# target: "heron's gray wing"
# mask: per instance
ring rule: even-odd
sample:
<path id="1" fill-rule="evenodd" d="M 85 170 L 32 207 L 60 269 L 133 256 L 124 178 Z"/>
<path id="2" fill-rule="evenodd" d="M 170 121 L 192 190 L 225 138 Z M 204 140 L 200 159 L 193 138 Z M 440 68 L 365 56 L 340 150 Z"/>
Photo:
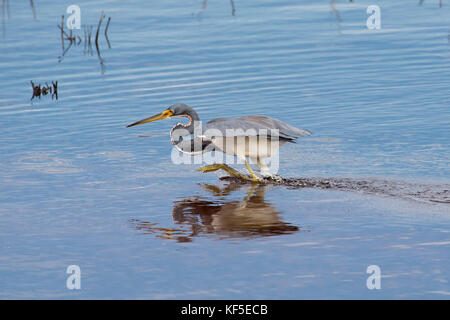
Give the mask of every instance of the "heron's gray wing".
<path id="1" fill-rule="evenodd" d="M 243 120 L 248 121 L 262 125 L 267 127 L 271 129 L 278 129 L 281 133 L 292 136 L 300 137 L 313 134 L 309 130 L 297 128 L 290 125 L 277 119 L 271 117 L 265 116 L 257 115 L 255 116 L 246 116 L 238 118 Z"/>
<path id="2" fill-rule="evenodd" d="M 220 135 L 224 137 L 237 136 L 260 136 L 262 131 L 268 137 L 277 137 L 282 139 L 291 140 L 295 140 L 295 136 L 287 134 L 278 129 L 278 132 L 272 130 L 277 128 L 273 126 L 269 127 L 263 123 L 258 123 L 254 121 L 248 121 L 247 119 L 239 118 L 233 118 L 229 119 L 225 118 L 218 118 L 210 121 L 206 124 L 203 133 L 205 137 L 210 138 L 210 137 Z"/>

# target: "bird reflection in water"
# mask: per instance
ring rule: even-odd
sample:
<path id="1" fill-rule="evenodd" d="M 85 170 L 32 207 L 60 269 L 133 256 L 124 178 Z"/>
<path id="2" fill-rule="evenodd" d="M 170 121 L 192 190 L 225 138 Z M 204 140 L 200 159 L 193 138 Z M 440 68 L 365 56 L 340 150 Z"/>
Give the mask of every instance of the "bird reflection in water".
<path id="1" fill-rule="evenodd" d="M 213 195 L 212 199 L 197 196 L 175 201 L 172 213 L 173 219 L 178 228 L 162 228 L 156 223 L 135 219 L 129 221 L 138 230 L 148 234 L 153 234 L 159 238 L 172 239 L 182 242 L 191 242 L 194 237 L 204 235 L 214 235 L 220 238 L 251 238 L 296 233 L 299 228 L 281 220 L 279 211 L 270 203 L 265 200 L 265 196 L 268 186 L 252 184 L 243 200 L 235 200 L 227 201 L 226 197 L 233 192 L 250 185 L 239 183 L 231 183 L 223 187 L 208 185 L 201 185 L 202 188 L 208 191 Z"/>

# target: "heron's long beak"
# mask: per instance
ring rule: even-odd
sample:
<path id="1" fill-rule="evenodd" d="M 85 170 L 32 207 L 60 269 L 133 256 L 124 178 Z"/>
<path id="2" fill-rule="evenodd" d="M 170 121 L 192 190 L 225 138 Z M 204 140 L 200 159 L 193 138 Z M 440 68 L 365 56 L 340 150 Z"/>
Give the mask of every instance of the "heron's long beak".
<path id="1" fill-rule="evenodd" d="M 173 115 L 173 112 L 169 110 L 166 110 L 159 114 L 157 114 L 148 118 L 146 118 L 136 122 L 129 125 L 126 126 L 129 127 L 130 127 L 146 123 L 158 120 L 165 119 Z"/>

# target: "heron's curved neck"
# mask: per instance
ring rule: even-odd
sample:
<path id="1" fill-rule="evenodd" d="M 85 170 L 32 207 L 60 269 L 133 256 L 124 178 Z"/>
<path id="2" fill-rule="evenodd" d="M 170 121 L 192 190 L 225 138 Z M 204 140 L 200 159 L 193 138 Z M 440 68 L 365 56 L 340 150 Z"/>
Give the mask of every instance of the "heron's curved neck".
<path id="1" fill-rule="evenodd" d="M 171 143 L 177 147 L 183 140 L 183 136 L 191 135 L 195 133 L 195 128 L 200 125 L 200 119 L 197 113 L 193 109 L 187 113 L 183 115 L 173 117 L 184 117 L 188 119 L 188 123 L 184 124 L 180 122 L 175 125 L 170 131 Z"/>
<path id="2" fill-rule="evenodd" d="M 195 127 L 199 125 L 200 123 L 200 119 L 197 113 L 192 109 L 184 115 L 180 116 L 182 117 L 186 117 L 189 121 L 186 125 L 181 124 L 183 123 L 178 123 L 177 126 L 180 125 L 184 128 L 188 130 L 191 133 L 189 134 L 193 134 L 194 132 Z"/>
<path id="3" fill-rule="evenodd" d="M 192 110 L 187 113 L 182 115 L 172 117 L 184 117 L 188 119 L 188 123 L 184 124 L 180 122 L 175 125 L 171 130 L 171 135 L 174 130 L 180 129 L 184 129 L 183 131 L 189 133 L 185 134 L 181 134 L 184 136 L 187 135 L 194 134 L 195 128 L 200 125 L 200 119 L 197 113 L 193 110 Z"/>

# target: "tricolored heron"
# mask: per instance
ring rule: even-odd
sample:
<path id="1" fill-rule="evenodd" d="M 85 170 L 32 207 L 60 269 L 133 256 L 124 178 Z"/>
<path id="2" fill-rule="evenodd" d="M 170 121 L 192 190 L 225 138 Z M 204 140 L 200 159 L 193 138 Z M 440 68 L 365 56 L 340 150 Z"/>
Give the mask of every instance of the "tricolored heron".
<path id="1" fill-rule="evenodd" d="M 264 176 L 279 180 L 277 175 L 272 174 L 266 164 L 265 159 L 271 157 L 274 151 L 274 147 L 279 148 L 287 142 L 294 143 L 299 136 L 311 135 L 310 131 L 293 127 L 279 120 L 265 116 L 247 116 L 236 118 L 217 118 L 209 121 L 203 129 L 198 115 L 194 109 L 184 104 L 179 103 L 170 106 L 163 112 L 128 125 L 130 127 L 158 120 L 175 117 L 185 117 L 190 121 L 186 124 L 178 123 L 170 130 L 171 143 L 181 152 L 194 155 L 216 150 L 237 157 L 243 161 L 250 174 L 250 177 L 222 163 L 205 166 L 197 170 L 204 172 L 209 172 L 223 169 L 232 176 L 247 180 L 258 182 L 263 181 L 252 169 L 246 159 L 250 158 L 260 169 L 260 173 Z M 192 140 L 183 140 L 183 136 L 194 135 Z"/>

